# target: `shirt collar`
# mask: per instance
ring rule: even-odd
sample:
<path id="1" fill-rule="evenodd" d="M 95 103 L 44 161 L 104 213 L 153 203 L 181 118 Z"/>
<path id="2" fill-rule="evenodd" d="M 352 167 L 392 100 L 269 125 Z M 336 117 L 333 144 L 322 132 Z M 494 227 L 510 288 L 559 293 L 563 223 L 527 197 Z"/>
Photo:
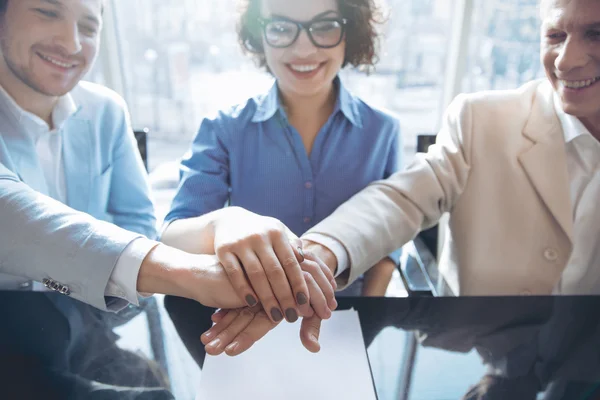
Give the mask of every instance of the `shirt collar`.
<path id="1" fill-rule="evenodd" d="M 362 120 L 358 108 L 358 101 L 345 87 L 338 76 L 334 79 L 334 84 L 338 92 L 336 103 L 333 114 L 340 110 L 348 120 L 357 127 L 362 128 Z M 253 117 L 252 122 L 263 122 L 268 120 L 274 116 L 278 110 L 279 110 L 285 118 L 286 114 L 280 103 L 278 88 L 276 81 L 267 94 L 257 100 L 257 109 Z"/>
<path id="2" fill-rule="evenodd" d="M 256 99 L 257 104 L 257 108 L 251 122 L 259 123 L 257 122 L 264 122 L 272 118 L 279 109 L 279 96 L 278 89 L 276 81 L 272 86 L 269 92 Z"/>
<path id="3" fill-rule="evenodd" d="M 358 110 L 358 100 L 346 89 L 345 85 L 342 84 L 341 80 L 338 76 L 334 82 L 338 89 L 338 94 L 336 106 L 334 110 L 336 111 L 339 109 L 352 124 L 359 128 L 363 128 L 361 116 Z"/>
<path id="4" fill-rule="evenodd" d="M 39 132 L 43 130 L 48 131 L 48 124 L 36 115 L 21 108 L 9 94 L 5 90 L 1 85 L 0 88 L 0 105 L 19 126 L 23 125 L 27 131 L 35 130 Z M 52 117 L 55 130 L 59 130 L 65 122 L 68 119 L 76 113 L 78 109 L 70 93 L 60 97 L 52 113 Z"/>
<path id="5" fill-rule="evenodd" d="M 563 108 L 560 99 L 556 93 L 554 95 L 554 105 L 555 111 L 560 121 L 564 136 L 565 142 L 566 143 L 572 142 L 574 140 L 578 137 L 583 135 L 587 135 L 592 136 L 590 132 L 580 120 L 576 117 L 566 113 Z"/>
<path id="6" fill-rule="evenodd" d="M 60 97 L 53 112 L 52 118 L 55 129 L 60 129 L 63 125 L 69 118 L 77 113 L 79 109 L 76 105 L 74 99 L 68 92 L 66 95 Z"/>

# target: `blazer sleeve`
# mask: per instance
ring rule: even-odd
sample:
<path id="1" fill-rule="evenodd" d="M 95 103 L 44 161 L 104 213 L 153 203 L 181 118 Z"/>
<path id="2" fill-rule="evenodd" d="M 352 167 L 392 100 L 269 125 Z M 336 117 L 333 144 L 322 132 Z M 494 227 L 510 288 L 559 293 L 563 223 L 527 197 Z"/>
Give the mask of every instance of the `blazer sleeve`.
<path id="1" fill-rule="evenodd" d="M 88 215 L 74 210 L 54 200 L 35 191 L 25 184 L 19 181 L 18 177 L 0 163 L 0 272 L 40 282 L 48 278 L 67 286 L 71 297 L 103 310 L 108 310 L 104 293 L 111 274 L 120 255 L 127 246 L 140 235 L 122 229 L 112 224 L 97 220 Z"/>
<path id="2" fill-rule="evenodd" d="M 114 224 L 124 229 L 142 234 L 151 239 L 156 238 L 156 220 L 153 203 L 151 199 L 149 180 L 137 147 L 137 143 L 132 129 L 128 112 L 123 101 L 117 109 L 114 140 L 112 148 L 113 156 L 113 165 L 109 198 L 107 211 L 112 215 Z"/>
<path id="3" fill-rule="evenodd" d="M 372 183 L 339 207 L 333 214 L 307 232 L 327 235 L 339 241 L 348 251 L 350 263 L 349 275 L 343 274 L 337 278 L 341 287 L 352 282 L 383 257 L 411 240 L 422 230 L 435 225 L 444 213 L 450 211 L 464 189 L 470 172 L 471 124 L 471 115 L 470 106 L 465 95 L 457 96 L 445 114 L 443 127 L 439 133 L 436 144 L 431 146 L 427 154 L 417 154 L 414 162 L 403 171 L 393 174 L 390 178 Z"/>
<path id="4" fill-rule="evenodd" d="M 392 134 L 392 140 L 385 169 L 383 178 L 386 179 L 395 173 L 401 170 L 401 162 L 402 142 L 401 131 L 399 122 L 396 118 L 393 123 Z M 402 253 L 402 248 L 400 247 L 387 256 L 398 266 L 400 264 L 400 260 Z"/>

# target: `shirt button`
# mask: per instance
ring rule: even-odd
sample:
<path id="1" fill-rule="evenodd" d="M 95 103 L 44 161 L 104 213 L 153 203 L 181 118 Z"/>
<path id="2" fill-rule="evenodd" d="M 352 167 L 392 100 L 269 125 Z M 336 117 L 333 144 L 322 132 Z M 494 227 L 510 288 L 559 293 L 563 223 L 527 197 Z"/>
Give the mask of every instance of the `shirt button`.
<path id="1" fill-rule="evenodd" d="M 544 258 L 549 261 L 553 262 L 557 260 L 558 258 L 558 254 L 556 250 L 552 248 L 549 248 L 544 251 Z"/>
<path id="2" fill-rule="evenodd" d="M 304 217 L 304 220 L 303 218 L 304 223 L 307 223 L 311 222 L 311 218 L 309 217 Z"/>
<path id="3" fill-rule="evenodd" d="M 304 186 L 305 186 L 306 189 L 311 189 L 313 186 L 312 182 L 308 181 L 307 181 Z"/>

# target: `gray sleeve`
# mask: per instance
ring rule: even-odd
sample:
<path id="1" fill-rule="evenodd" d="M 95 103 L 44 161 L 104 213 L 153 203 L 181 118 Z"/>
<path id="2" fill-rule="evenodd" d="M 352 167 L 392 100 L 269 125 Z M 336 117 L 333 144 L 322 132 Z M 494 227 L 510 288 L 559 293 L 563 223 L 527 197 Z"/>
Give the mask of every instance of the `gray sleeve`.
<path id="1" fill-rule="evenodd" d="M 74 210 L 59 202 L 38 193 L 22 182 L 9 170 L 0 163 L 0 272 L 40 282 L 48 278 L 69 288 L 70 296 L 100 309 L 106 310 L 107 306 L 104 294 L 108 281 L 120 255 L 130 242 L 141 236 L 117 227 L 112 224 L 97 220 L 88 215 Z"/>

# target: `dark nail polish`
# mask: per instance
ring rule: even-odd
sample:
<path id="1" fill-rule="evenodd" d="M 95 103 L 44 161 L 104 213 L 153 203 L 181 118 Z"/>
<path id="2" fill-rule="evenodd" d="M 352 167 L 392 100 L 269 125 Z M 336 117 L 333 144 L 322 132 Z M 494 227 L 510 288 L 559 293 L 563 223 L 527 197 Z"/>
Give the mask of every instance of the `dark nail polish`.
<path id="1" fill-rule="evenodd" d="M 297 296 L 297 301 L 299 305 L 303 305 L 307 303 L 307 298 L 305 294 L 303 293 L 298 293 Z"/>
<path id="2" fill-rule="evenodd" d="M 246 301 L 248 305 L 252 307 L 256 305 L 257 304 L 257 300 L 251 295 L 247 295 L 246 297 Z"/>
<path id="3" fill-rule="evenodd" d="M 297 321 L 298 317 L 296 310 L 292 308 L 288 309 L 287 309 L 285 313 L 286 314 L 286 318 L 289 322 L 293 322 Z"/>
<path id="4" fill-rule="evenodd" d="M 277 322 L 281 321 L 283 318 L 283 316 L 281 312 L 278 308 L 273 308 L 271 311 L 271 315 L 274 321 Z"/>

